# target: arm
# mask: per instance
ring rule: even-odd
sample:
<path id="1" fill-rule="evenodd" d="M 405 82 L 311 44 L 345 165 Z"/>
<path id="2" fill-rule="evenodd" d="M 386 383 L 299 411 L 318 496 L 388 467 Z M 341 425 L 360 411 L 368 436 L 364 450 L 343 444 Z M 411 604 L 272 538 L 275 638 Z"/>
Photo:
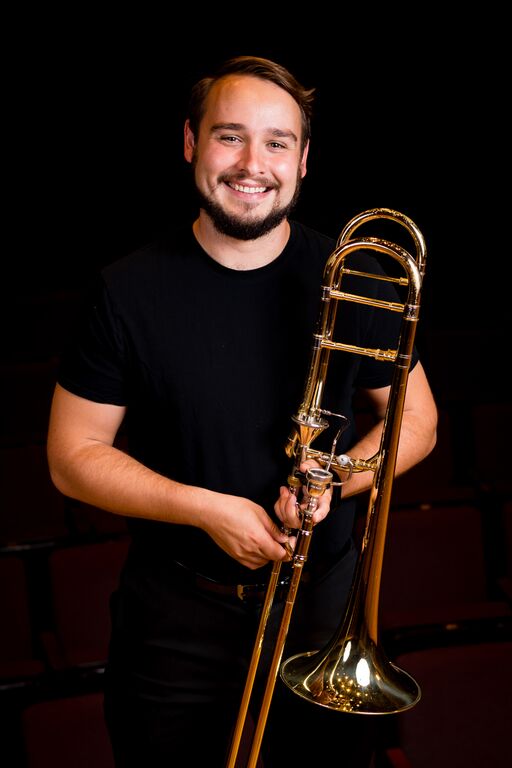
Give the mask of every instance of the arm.
<path id="1" fill-rule="evenodd" d="M 425 372 L 419 361 L 409 375 L 408 380 L 401 427 L 395 474 L 397 477 L 424 459 L 433 449 L 436 443 L 437 409 Z M 348 451 L 351 456 L 359 458 L 370 458 L 378 451 L 390 390 L 390 386 L 381 389 L 365 390 L 365 394 L 377 419 L 375 426 Z M 343 487 L 343 496 L 350 496 L 369 489 L 373 480 L 372 472 L 354 473 L 352 477 Z"/>
<path id="2" fill-rule="evenodd" d="M 425 458 L 436 445 L 437 409 L 424 369 L 419 361 L 408 377 L 395 474 L 400 475 Z M 364 392 L 377 419 L 376 424 L 347 452 L 354 458 L 368 459 L 378 452 L 390 390 L 390 386 L 378 389 L 369 389 Z M 373 481 L 373 472 L 356 472 L 343 486 L 343 496 L 348 497 L 369 489 Z M 291 525 L 296 516 L 294 499 L 290 498 L 288 490 L 281 487 L 281 494 L 276 506 L 276 512 L 285 523 Z M 330 496 L 325 496 L 315 513 L 313 518 L 316 524 L 326 517 L 329 510 Z"/>
<path id="3" fill-rule="evenodd" d="M 204 530 L 228 554 L 247 567 L 259 568 L 269 560 L 284 559 L 285 552 L 281 545 L 288 539 L 272 521 L 263 508 L 250 500 L 176 482 L 150 469 L 114 446 L 114 441 L 125 414 L 125 407 L 93 402 L 77 396 L 57 385 L 53 398 L 48 435 L 48 458 L 51 477 L 57 488 L 64 494 L 114 513 L 159 521 L 196 526 Z"/>

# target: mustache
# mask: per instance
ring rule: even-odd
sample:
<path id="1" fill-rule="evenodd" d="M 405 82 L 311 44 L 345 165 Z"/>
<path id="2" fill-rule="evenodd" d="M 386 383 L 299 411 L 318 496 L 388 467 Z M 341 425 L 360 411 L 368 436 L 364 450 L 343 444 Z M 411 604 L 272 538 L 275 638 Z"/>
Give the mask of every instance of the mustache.
<path id="1" fill-rule="evenodd" d="M 263 177 L 256 179 L 242 172 L 238 172 L 236 173 L 227 173 L 221 174 L 218 178 L 218 184 L 227 183 L 241 183 L 249 179 L 253 182 L 257 182 L 257 186 L 264 186 L 268 188 L 277 189 L 278 187 L 275 181 Z"/>

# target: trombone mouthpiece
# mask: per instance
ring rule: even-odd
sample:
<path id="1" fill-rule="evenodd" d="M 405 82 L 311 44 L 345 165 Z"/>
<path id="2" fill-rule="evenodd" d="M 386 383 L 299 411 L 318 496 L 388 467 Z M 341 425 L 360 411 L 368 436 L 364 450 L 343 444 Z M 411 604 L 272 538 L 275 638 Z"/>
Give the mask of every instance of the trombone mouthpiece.
<path id="1" fill-rule="evenodd" d="M 310 496 L 317 497 L 321 496 L 332 482 L 333 477 L 332 473 L 320 467 L 313 467 L 308 469 L 306 474 L 307 486 L 307 491 Z"/>

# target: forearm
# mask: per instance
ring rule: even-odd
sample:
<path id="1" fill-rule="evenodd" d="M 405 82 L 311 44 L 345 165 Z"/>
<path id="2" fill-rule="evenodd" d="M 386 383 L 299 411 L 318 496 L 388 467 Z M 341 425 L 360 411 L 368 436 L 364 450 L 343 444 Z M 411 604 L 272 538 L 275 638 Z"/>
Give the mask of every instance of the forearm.
<path id="1" fill-rule="evenodd" d="M 111 404 L 97 403 L 77 396 L 57 385 L 54 396 L 48 434 L 48 459 L 51 476 L 55 485 L 63 494 L 117 514 L 150 520 L 199 527 L 226 553 L 248 568 L 259 568 L 270 560 L 282 559 L 287 555 L 283 546 L 288 537 L 275 523 L 264 508 L 249 499 L 177 482 L 152 470 L 114 446 L 115 439 L 126 412 L 124 407 Z"/>
<path id="2" fill-rule="evenodd" d="M 50 463 L 51 477 L 57 488 L 64 494 L 116 514 L 169 522 L 201 526 L 205 508 L 219 501 L 220 494 L 197 487 L 184 485 L 154 472 L 121 450 L 91 439 L 61 459 L 57 456 Z"/>
<path id="3" fill-rule="evenodd" d="M 395 470 L 395 476 L 402 474 L 423 460 L 432 450 L 436 441 L 436 433 L 435 424 L 431 421 L 426 423 L 424 417 L 418 417 L 416 413 L 405 413 L 402 421 Z M 379 452 L 384 421 L 377 424 L 359 441 L 347 452 L 352 459 L 369 459 Z M 343 493 L 345 497 L 354 495 L 368 490 L 373 482 L 373 472 L 369 470 L 354 472 L 349 480 L 343 486 Z"/>
<path id="4" fill-rule="evenodd" d="M 107 444 L 95 441 L 88 441 L 61 462 L 56 458 L 50 463 L 53 482 L 65 494 L 113 513 L 155 521 L 195 526 L 205 531 L 222 550 L 246 567 L 259 568 L 270 560 L 283 559 L 287 554 L 282 545 L 289 539 L 272 520 L 263 508 L 247 499 L 178 483 L 151 470 L 121 451 Z"/>

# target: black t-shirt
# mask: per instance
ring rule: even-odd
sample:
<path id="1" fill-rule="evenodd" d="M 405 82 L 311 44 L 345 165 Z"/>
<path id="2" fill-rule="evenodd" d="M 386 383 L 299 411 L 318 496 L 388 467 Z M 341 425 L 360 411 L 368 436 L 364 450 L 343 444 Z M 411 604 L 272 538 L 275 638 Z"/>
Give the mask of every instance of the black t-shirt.
<path id="1" fill-rule="evenodd" d="M 291 467 L 283 449 L 292 427 L 291 419 L 301 402 L 320 305 L 320 289 L 326 259 L 334 249 L 335 241 L 292 221 L 290 239 L 281 254 L 271 263 L 255 270 L 239 271 L 223 267 L 208 256 L 197 243 L 190 228 L 177 231 L 168 239 L 153 243 L 103 269 L 84 327 L 76 346 L 63 358 L 58 382 L 69 391 L 92 401 L 127 406 L 125 428 L 130 454 L 152 469 L 183 483 L 250 498 L 273 514 L 273 505 Z M 130 518 L 129 523 L 137 551 L 147 553 L 147 559 L 174 558 L 216 578 L 243 578 L 248 572 L 219 549 L 205 533 L 197 528 Z M 358 387 L 379 388 L 390 384 L 393 365 L 364 356 L 335 351 L 331 355 L 323 407 L 346 416 L 351 424 L 336 447 L 336 453 L 346 452 L 355 439 L 351 398 Z M 396 348 L 400 315 L 343 301 L 337 317 L 338 339 L 371 348 Z M 341 503 L 315 531 L 310 557 L 340 552 L 350 536 L 353 519 L 353 500 Z M 348 277 L 344 289 L 384 297 L 391 291 L 387 282 L 372 280 Z M 329 450 L 338 425 L 336 419 L 313 446 Z M 350 257 L 357 268 L 375 267 L 373 255 L 361 252 Z"/>

